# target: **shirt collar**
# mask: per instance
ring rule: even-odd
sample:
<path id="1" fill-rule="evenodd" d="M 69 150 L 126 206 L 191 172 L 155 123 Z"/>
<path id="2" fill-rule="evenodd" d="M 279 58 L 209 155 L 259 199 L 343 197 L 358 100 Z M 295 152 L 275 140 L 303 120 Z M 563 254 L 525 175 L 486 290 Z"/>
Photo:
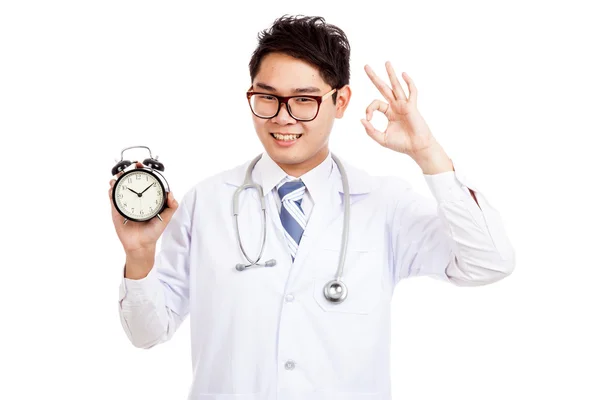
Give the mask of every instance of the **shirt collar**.
<path id="1" fill-rule="evenodd" d="M 263 188 L 263 194 L 265 195 L 272 190 L 281 182 L 286 179 L 291 180 L 301 179 L 304 183 L 312 198 L 315 203 L 324 198 L 327 194 L 327 188 L 329 184 L 329 179 L 332 172 L 333 162 L 329 149 L 327 156 L 323 162 L 298 178 L 287 175 L 285 171 L 269 156 L 267 152 L 263 152 L 262 158 L 256 163 L 257 175 L 257 180 Z"/>
<path id="2" fill-rule="evenodd" d="M 349 192 L 351 195 L 366 194 L 375 188 L 377 180 L 373 180 L 371 176 L 363 170 L 359 169 L 348 163 L 343 158 L 338 156 L 347 173 L 349 182 Z M 239 187 L 243 184 L 247 169 L 251 161 L 247 161 L 239 165 L 223 172 L 223 181 L 227 184 Z M 331 173 L 329 181 L 329 185 L 337 190 L 341 194 L 343 194 L 343 186 L 341 180 L 340 173 L 334 164 L 331 151 L 327 157 L 331 157 Z M 274 165 L 273 170 L 281 169 L 268 156 L 266 152 L 261 154 L 261 158 L 258 162 L 252 174 L 255 181 L 263 184 L 261 175 L 257 169 L 261 163 L 269 164 L 271 161 Z M 286 176 L 285 171 L 280 171 L 278 177 L 272 179 L 272 183 L 266 182 L 271 191 L 280 180 Z M 319 197 L 319 187 L 310 189 L 316 191 Z M 328 190 L 328 186 L 321 186 L 326 193 Z M 270 192 L 263 190 L 264 195 Z M 357 200 L 364 196 L 356 196 Z M 322 184 L 327 185 L 327 183 Z"/>

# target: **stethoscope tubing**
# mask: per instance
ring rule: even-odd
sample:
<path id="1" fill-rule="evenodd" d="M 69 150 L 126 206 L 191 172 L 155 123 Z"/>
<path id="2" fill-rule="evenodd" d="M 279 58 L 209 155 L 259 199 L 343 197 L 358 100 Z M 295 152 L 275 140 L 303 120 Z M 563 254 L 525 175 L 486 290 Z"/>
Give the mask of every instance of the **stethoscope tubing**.
<path id="1" fill-rule="evenodd" d="M 264 251 L 266 240 L 266 207 L 262 187 L 253 181 L 251 176 L 256 163 L 261 159 L 262 153 L 251 161 L 246 171 L 244 183 L 235 190 L 233 198 L 233 215 L 235 222 L 236 238 L 240 249 L 249 264 L 237 264 L 236 269 L 242 271 L 249 267 L 257 265 L 262 266 L 275 266 L 276 260 L 270 260 L 263 264 L 259 263 Z M 259 195 L 262 213 L 262 242 L 260 251 L 256 260 L 252 260 L 244 249 L 239 232 L 238 216 L 239 214 L 239 196 L 241 192 L 250 188 L 256 189 Z M 329 301 L 336 302 L 340 302 L 344 300 L 347 294 L 347 289 L 345 285 L 341 280 L 347 252 L 350 212 L 349 187 L 347 175 L 344 167 L 339 158 L 332 153 L 331 157 L 336 164 L 341 174 L 344 197 L 344 214 L 342 240 L 337 270 L 334 280 L 327 283 L 324 288 L 324 295 Z M 335 295 L 330 294 L 332 289 L 339 294 Z"/>

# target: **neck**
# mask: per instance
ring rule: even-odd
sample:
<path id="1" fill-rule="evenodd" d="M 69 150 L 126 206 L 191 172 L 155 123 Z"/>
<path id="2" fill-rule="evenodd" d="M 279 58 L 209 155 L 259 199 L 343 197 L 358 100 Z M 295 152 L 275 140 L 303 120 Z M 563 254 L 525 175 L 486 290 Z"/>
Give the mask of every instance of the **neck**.
<path id="1" fill-rule="evenodd" d="M 285 171 L 287 175 L 297 178 L 303 175 L 314 168 L 321 164 L 327 157 L 329 153 L 328 147 L 326 146 L 312 157 L 308 159 L 301 163 L 295 164 L 288 164 L 276 163 L 280 168 Z"/>

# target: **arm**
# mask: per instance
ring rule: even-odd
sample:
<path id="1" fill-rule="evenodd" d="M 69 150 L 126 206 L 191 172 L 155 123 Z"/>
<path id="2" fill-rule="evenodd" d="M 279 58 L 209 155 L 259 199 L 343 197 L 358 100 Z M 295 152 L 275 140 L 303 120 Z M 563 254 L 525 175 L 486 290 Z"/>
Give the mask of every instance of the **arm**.
<path id="1" fill-rule="evenodd" d="M 386 67 L 390 80 L 391 88 L 367 65 L 364 70 L 388 103 L 377 99 L 366 108 L 366 119 L 361 120 L 368 135 L 381 145 L 394 151 L 408 155 L 421 167 L 435 200 L 431 201 L 418 195 L 406 185 L 397 184 L 395 189 L 400 190 L 390 226 L 393 252 L 393 270 L 395 282 L 405 277 L 419 275 L 431 275 L 464 286 L 476 286 L 498 281 L 511 273 L 514 268 L 514 252 L 507 238 L 499 215 L 475 188 L 459 179 L 453 168 L 453 164 L 434 137 L 417 108 L 418 91 L 412 79 L 403 71 L 402 76 L 408 86 L 409 97 L 405 92 L 391 65 L 388 61 Z M 385 131 L 381 132 L 374 128 L 370 121 L 374 111 L 382 112 L 389 121 Z"/>
<path id="2" fill-rule="evenodd" d="M 121 322 L 124 330 L 133 345 L 140 348 L 150 348 L 171 338 L 189 312 L 189 256 L 191 232 L 191 220 L 185 196 L 181 203 L 163 232 L 161 249 L 155 259 L 153 254 L 135 258 L 128 254 L 125 270 L 127 274 L 123 276 L 119 292 L 119 310 Z M 145 270 L 139 266 L 144 263 L 153 265 L 147 275 L 137 275 L 133 271 Z"/>
<path id="3" fill-rule="evenodd" d="M 467 188 L 466 181 L 459 172 L 451 171 L 423 175 L 435 199 L 427 198 L 415 192 L 407 184 L 398 196 L 391 224 L 392 245 L 394 254 L 393 265 L 395 283 L 404 278 L 412 276 L 427 275 L 461 286 L 478 286 L 498 281 L 511 274 L 515 266 L 514 251 L 507 236 L 499 213 L 490 205 L 485 197 L 471 185 Z"/>

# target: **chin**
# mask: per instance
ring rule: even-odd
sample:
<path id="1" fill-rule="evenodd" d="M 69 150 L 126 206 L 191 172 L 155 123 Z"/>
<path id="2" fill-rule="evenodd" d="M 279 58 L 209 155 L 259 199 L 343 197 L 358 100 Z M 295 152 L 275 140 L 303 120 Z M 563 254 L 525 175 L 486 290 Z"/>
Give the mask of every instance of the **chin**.
<path id="1" fill-rule="evenodd" d="M 276 162 L 280 164 L 285 164 L 289 165 L 298 164 L 304 161 L 304 157 L 303 157 L 295 151 L 285 152 L 287 151 L 282 151 L 278 149 L 270 149 L 266 151 L 272 159 Z"/>

